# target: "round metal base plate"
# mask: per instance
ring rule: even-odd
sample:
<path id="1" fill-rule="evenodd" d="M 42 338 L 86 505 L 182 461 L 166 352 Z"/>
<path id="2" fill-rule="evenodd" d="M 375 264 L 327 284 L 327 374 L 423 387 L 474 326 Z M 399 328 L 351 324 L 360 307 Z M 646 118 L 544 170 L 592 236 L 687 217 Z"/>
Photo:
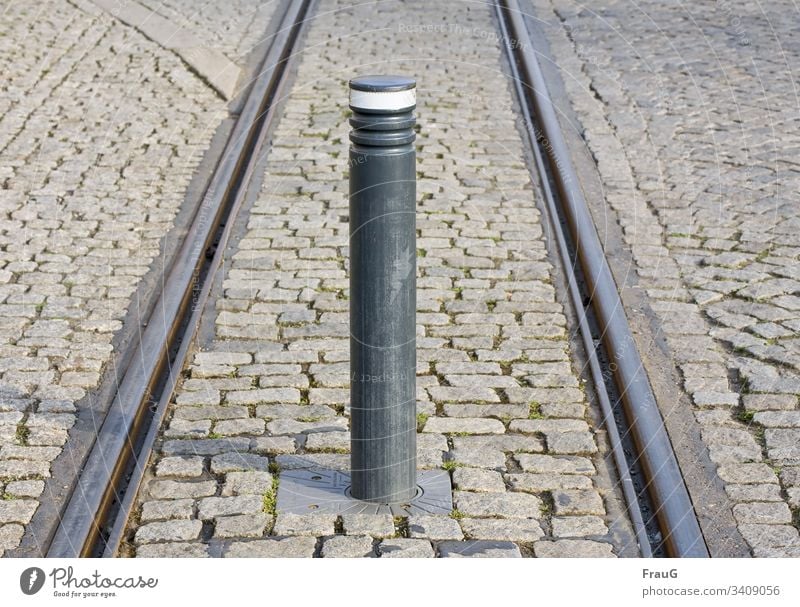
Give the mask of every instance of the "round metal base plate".
<path id="1" fill-rule="evenodd" d="M 409 502 L 404 504 L 385 504 L 362 501 L 351 497 L 349 491 L 351 483 L 349 473 L 335 470 L 305 469 L 281 471 L 276 507 L 277 511 L 298 514 L 306 514 L 315 512 L 343 514 L 348 513 L 380 514 L 388 513 L 394 516 L 406 516 L 414 514 L 450 514 L 452 510 L 452 488 L 449 472 L 442 470 L 427 470 L 419 471 L 417 477 L 418 484 L 416 496 Z"/>

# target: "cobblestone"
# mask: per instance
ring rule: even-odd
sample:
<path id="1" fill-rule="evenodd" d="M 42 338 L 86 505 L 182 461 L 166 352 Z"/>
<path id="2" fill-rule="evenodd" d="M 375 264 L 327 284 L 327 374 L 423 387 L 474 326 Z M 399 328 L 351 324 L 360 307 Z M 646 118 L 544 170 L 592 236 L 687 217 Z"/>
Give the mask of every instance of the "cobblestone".
<path id="1" fill-rule="evenodd" d="M 320 432 L 310 434 L 307 436 L 305 447 L 307 451 L 328 452 L 349 452 L 350 448 L 350 432 Z"/>
<path id="2" fill-rule="evenodd" d="M 208 557 L 207 547 L 203 544 L 197 543 L 175 542 L 171 543 L 166 543 L 137 546 L 137 556 L 143 558 L 203 558 Z"/>
<path id="3" fill-rule="evenodd" d="M 229 438 L 227 439 L 206 439 L 184 440 L 171 440 L 165 441 L 162 448 L 162 452 L 166 455 L 215 455 L 227 452 L 237 452 L 246 451 L 250 444 L 249 439 L 237 438 Z"/>
<path id="4" fill-rule="evenodd" d="M 167 476 L 186 478 L 191 478 L 200 476 L 203 471 L 203 459 L 200 457 L 167 457 L 160 460 L 156 467 L 156 475 L 160 477 Z"/>
<path id="5" fill-rule="evenodd" d="M 429 432 L 446 434 L 459 433 L 482 434 L 501 434 L 505 432 L 505 428 L 499 420 L 475 418 L 476 419 L 462 418 L 444 418 L 436 417 L 430 419 L 425 425 L 424 432 Z"/>
<path id="6" fill-rule="evenodd" d="M 113 340 L 127 322 L 138 323 L 140 319 L 127 316 L 138 284 L 158 259 L 192 177 L 218 123 L 227 115 L 223 101 L 203 80 L 193 75 L 176 55 L 86 1 L 45 0 L 34 5 L 16 4 L 5 7 L 0 69 L 4 75 L 0 107 L 0 210 L 0 331 L 4 361 L 0 368 L 0 392 L 13 396 L 19 430 L 0 427 L 0 484 L 12 478 L 50 477 L 50 465 L 61 452 L 78 414 L 94 404 L 89 396 L 102 380 L 113 352 Z M 48 447 L 36 452 L 37 463 L 8 462 L 5 446 Z M 48 500 L 43 484 L 29 485 L 20 497 Z M 9 551 L 19 535 L 15 526 L 5 535 L 4 549 Z M 248 41 L 259 26 L 254 18 Z M 39 50 L 33 53 L 19 52 L 22 48 Z"/>
<path id="7" fill-rule="evenodd" d="M 375 556 L 372 537 L 365 535 L 336 535 L 325 539 L 322 546 L 321 555 L 325 558 L 340 558 L 371 557 Z"/>
<path id="8" fill-rule="evenodd" d="M 249 435 L 258 435 L 263 434 L 265 427 L 265 421 L 260 419 L 235 419 L 231 420 L 218 421 L 214 425 L 214 432 L 222 436 Z"/>
<path id="9" fill-rule="evenodd" d="M 573 558 L 577 557 L 594 558 L 614 558 L 615 556 L 612 551 L 612 545 L 607 543 L 585 540 L 566 540 L 548 541 L 541 541 L 534 544 L 534 552 L 537 557 L 542 558 Z"/>
<path id="10" fill-rule="evenodd" d="M 780 501 L 783 499 L 780 494 L 780 488 L 779 484 L 751 485 L 726 484 L 725 490 L 732 500 L 736 502 L 771 501 Z"/>
<path id="11" fill-rule="evenodd" d="M 0 525 L 0 557 L 8 550 L 15 548 L 18 544 L 24 532 L 24 526 L 17 524 L 6 524 L 4 525 Z"/>
<path id="12" fill-rule="evenodd" d="M 296 536 L 283 538 L 270 538 L 245 542 L 233 542 L 224 553 L 224 557 L 239 558 L 293 558 L 310 557 L 314 554 L 316 542 L 315 538 L 311 537 Z"/>
<path id="13" fill-rule="evenodd" d="M 189 519 L 193 516 L 194 499 L 170 499 L 168 500 L 156 500 L 145 502 L 142 506 L 140 521 L 145 522 L 173 519 Z"/>
<path id="14" fill-rule="evenodd" d="M 26 481 L 13 481 L 8 483 L 5 487 L 5 493 L 16 498 L 36 498 L 41 494 L 44 489 L 44 482 L 37 480 L 28 480 Z"/>
<path id="15" fill-rule="evenodd" d="M 452 460 L 461 465 L 479 467 L 495 470 L 506 470 L 506 456 L 501 450 L 488 450 L 475 451 L 467 449 L 454 449 L 451 453 Z"/>
<path id="16" fill-rule="evenodd" d="M 595 490 L 561 490 L 553 493 L 554 508 L 557 515 L 568 514 L 595 514 L 600 515 L 604 514 L 604 508 L 601 496 Z"/>
<path id="17" fill-rule="evenodd" d="M 758 524 L 746 523 L 741 523 L 739 528 L 746 540 L 755 548 L 796 547 L 800 547 L 800 540 L 798 540 L 797 529 L 789 525 Z"/>
<path id="18" fill-rule="evenodd" d="M 203 520 L 212 519 L 216 517 L 240 514 L 252 514 L 260 512 L 263 507 L 263 501 L 260 496 L 248 495 L 241 496 L 221 497 L 209 497 L 201 499 L 198 504 L 198 517 Z"/>
<path id="19" fill-rule="evenodd" d="M 37 501 L 22 499 L 13 499 L 11 500 L 0 500 L 0 524 L 14 523 L 27 524 L 32 517 L 38 505 Z"/>
<path id="20" fill-rule="evenodd" d="M 342 517 L 342 524 L 344 533 L 351 535 L 357 535 L 362 534 L 377 538 L 382 538 L 389 537 L 395 534 L 395 528 L 393 519 L 390 514 L 381 515 L 363 514 L 344 514 Z"/>
<path id="21" fill-rule="evenodd" d="M 333 535 L 336 516 L 329 514 L 307 514 L 301 515 L 286 513 L 279 513 L 273 531 L 274 535 L 309 535 L 314 536 Z"/>
<path id="22" fill-rule="evenodd" d="M 532 542 L 543 537 L 544 533 L 538 521 L 531 519 L 472 519 L 466 518 L 461 520 L 461 525 L 468 539 L 503 540 L 515 542 Z"/>
<path id="23" fill-rule="evenodd" d="M 788 524 L 792 522 L 792 516 L 788 506 L 784 502 L 766 503 L 751 502 L 736 504 L 732 510 L 737 521 L 743 524 Z"/>
<path id="24" fill-rule="evenodd" d="M 439 552 L 442 557 L 459 558 L 487 558 L 485 557 L 521 558 L 521 553 L 518 546 L 512 542 L 504 541 L 468 541 L 462 542 L 451 541 L 439 543 Z"/>
<path id="25" fill-rule="evenodd" d="M 263 513 L 251 514 L 221 517 L 217 518 L 214 530 L 214 537 L 221 538 L 252 537 L 261 537 L 273 521 L 270 515 Z"/>
<path id="26" fill-rule="evenodd" d="M 174 520 L 176 521 L 155 522 L 149 523 L 139 528 L 136 533 L 135 541 L 140 544 L 163 541 L 183 541 L 197 539 L 202 528 L 202 522 L 198 520 Z"/>
<path id="27" fill-rule="evenodd" d="M 461 491 L 455 491 L 454 498 L 456 508 L 465 515 L 481 517 L 490 516 L 498 516 L 506 518 L 537 518 L 543 506 L 541 499 L 532 495 L 521 493 L 505 493 L 501 494 L 493 493 L 473 493 Z"/>
<path id="28" fill-rule="evenodd" d="M 425 539 L 399 538 L 383 540 L 379 545 L 378 550 L 382 558 L 431 558 L 435 556 L 431 542 Z"/>
<path id="29" fill-rule="evenodd" d="M 519 491 L 536 492 L 541 492 L 549 490 L 570 489 L 590 489 L 592 485 L 591 480 L 586 477 L 578 475 L 534 474 L 514 474 L 512 475 L 506 475 L 506 479 L 512 489 Z"/>
<path id="30" fill-rule="evenodd" d="M 187 482 L 169 481 L 156 481 L 150 483 L 148 487 L 148 493 L 153 497 L 157 499 L 169 499 L 192 498 L 211 496 L 216 492 L 216 483 L 213 481 Z"/>
<path id="31" fill-rule="evenodd" d="M 419 515 L 409 516 L 407 523 L 410 538 L 427 538 L 435 541 L 440 540 L 459 540 L 463 539 L 463 533 L 457 521 L 447 516 Z"/>
<path id="32" fill-rule="evenodd" d="M 782 16 L 793 9 L 788 2 L 774 2 L 763 12 L 744 2 L 680 5 L 651 2 L 639 3 L 635 12 L 622 0 L 604 3 L 602 18 L 573 2 L 534 1 L 555 62 L 570 76 L 562 80 L 586 144 L 596 161 L 606 203 L 622 229 L 623 244 L 630 251 L 638 289 L 644 293 L 682 379 L 682 387 L 692 401 L 703 439 L 731 500 L 734 518 L 755 556 L 782 556 L 798 539 L 797 528 L 786 524 L 786 500 L 795 486 L 775 470 L 798 462 L 798 397 L 800 386 L 797 339 L 798 321 L 796 210 L 790 199 L 800 179 L 791 151 L 800 138 L 797 125 L 788 118 L 796 112 L 794 92 L 784 76 L 799 52 L 790 26 Z M 777 137 L 764 123 L 786 124 Z M 764 83 L 769 82 L 770 96 L 763 97 Z"/>
<path id="33" fill-rule="evenodd" d="M 253 494 L 263 495 L 272 489 L 273 481 L 273 476 L 267 472 L 230 472 L 225 475 L 225 483 L 221 492 L 221 496 L 231 496 Z"/>
<path id="34" fill-rule="evenodd" d="M 545 521 L 548 502 L 561 490 L 596 491 L 598 447 L 590 427 L 585 395 L 572 365 L 563 306 L 558 301 L 542 221 L 514 112 L 494 112 L 498 97 L 510 104 L 514 90 L 504 76 L 499 40 L 466 32 L 494 32 L 496 26 L 488 6 L 415 2 L 363 7 L 341 0 L 322 0 L 309 30 L 307 44 L 316 51 L 302 56 L 284 114 L 275 127 L 261 190 L 249 210 L 243 235 L 233 246 L 219 296 L 208 320 L 215 333 L 188 364 L 188 373 L 171 408 L 174 419 L 214 421 L 207 437 L 164 441 L 160 455 L 203 457 L 217 491 L 200 497 L 198 520 L 216 516 L 217 529 L 226 514 L 205 508 L 243 490 L 248 480 L 233 488 L 233 472 L 277 472 L 302 468 L 349 469 L 347 284 L 347 113 L 343 105 L 348 74 L 341 72 L 342 58 L 365 53 L 419 78 L 418 191 L 418 439 L 420 467 L 453 469 L 455 516 L 410 516 L 408 520 L 278 512 L 265 539 L 230 538 L 224 556 L 279 556 L 283 552 L 274 537 L 286 537 L 287 551 L 311 557 L 318 545 L 323 556 L 368 553 L 370 537 L 377 539 L 380 556 L 522 556 L 518 544 L 556 538 Z M 461 29 L 437 34 L 399 32 L 399 24 L 443 21 L 457 23 Z M 367 19 L 376 30 L 352 36 L 352 18 Z M 257 483 L 265 504 L 270 502 L 265 477 Z M 590 511 L 603 521 L 606 514 L 602 501 Z M 509 490 L 506 480 L 513 478 L 524 491 Z M 151 477 L 142 492 L 155 497 Z M 420 63 L 419 56 L 436 56 L 441 61 Z M 479 539 L 466 542 L 465 530 Z"/>
<path id="35" fill-rule="evenodd" d="M 574 456 L 559 456 L 524 454 L 516 454 L 515 458 L 524 472 L 536 473 L 580 474 L 591 474 L 595 471 L 594 466 L 589 458 Z"/>
<path id="36" fill-rule="evenodd" d="M 239 471 L 247 471 L 251 470 L 260 471 L 267 471 L 269 466 L 269 461 L 267 457 L 246 453 L 234 452 L 217 455 L 212 457 L 210 467 L 213 474 L 221 474 Z"/>
<path id="37" fill-rule="evenodd" d="M 505 492 L 506 488 L 502 476 L 499 472 L 472 468 L 458 468 L 453 473 L 453 482 L 454 488 L 460 490 L 484 492 Z"/>
<path id="38" fill-rule="evenodd" d="M 553 517 L 551 521 L 552 528 L 552 532 L 555 537 L 572 537 L 596 535 L 605 535 L 609 531 L 602 517 L 596 516 L 568 516 L 566 517 Z"/>

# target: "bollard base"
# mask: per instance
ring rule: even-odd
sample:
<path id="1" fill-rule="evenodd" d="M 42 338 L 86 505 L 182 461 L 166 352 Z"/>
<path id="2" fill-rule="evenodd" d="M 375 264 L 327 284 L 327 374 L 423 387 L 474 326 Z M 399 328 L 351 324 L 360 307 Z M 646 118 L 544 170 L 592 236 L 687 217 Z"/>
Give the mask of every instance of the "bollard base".
<path id="1" fill-rule="evenodd" d="M 362 501 L 351 497 L 349 491 L 351 482 L 349 472 L 334 470 L 296 469 L 281 472 L 276 507 L 276 511 L 295 514 L 324 513 L 349 514 L 379 514 L 388 513 L 394 516 L 402 516 L 426 514 L 450 514 L 452 510 L 452 488 L 449 472 L 442 470 L 420 470 L 417 475 L 417 495 L 409 502 L 401 504 L 385 504 Z"/>

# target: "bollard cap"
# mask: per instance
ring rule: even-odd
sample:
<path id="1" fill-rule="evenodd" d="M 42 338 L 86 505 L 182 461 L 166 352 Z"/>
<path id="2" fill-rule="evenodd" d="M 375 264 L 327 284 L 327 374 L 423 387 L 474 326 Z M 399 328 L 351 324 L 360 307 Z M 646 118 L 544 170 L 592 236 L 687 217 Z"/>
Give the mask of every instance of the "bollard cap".
<path id="1" fill-rule="evenodd" d="M 355 78 L 350 81 L 350 107 L 355 110 L 381 112 L 393 112 L 406 111 L 412 109 L 416 106 L 416 81 L 412 78 L 395 75 L 369 75 Z"/>

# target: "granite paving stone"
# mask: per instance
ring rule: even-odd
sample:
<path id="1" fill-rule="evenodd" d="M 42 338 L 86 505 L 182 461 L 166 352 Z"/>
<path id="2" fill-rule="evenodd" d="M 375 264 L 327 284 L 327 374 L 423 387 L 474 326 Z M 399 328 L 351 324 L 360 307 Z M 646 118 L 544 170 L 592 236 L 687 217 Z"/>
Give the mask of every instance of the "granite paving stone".
<path id="1" fill-rule="evenodd" d="M 464 533 L 470 539 L 495 540 L 503 540 L 515 542 L 533 542 L 543 537 L 544 533 L 538 521 L 531 519 L 479 519 L 465 518 L 460 521 Z"/>
<path id="2" fill-rule="evenodd" d="M 135 542 L 142 544 L 163 541 L 186 541 L 196 539 L 199 535 L 202 528 L 202 521 L 196 520 L 179 520 L 149 523 L 142 526 L 136 531 Z"/>
<path id="3" fill-rule="evenodd" d="M 573 558 L 577 557 L 596 558 L 614 558 L 613 549 L 612 545 L 608 543 L 585 540 L 577 540 L 563 539 L 554 541 L 539 541 L 534 544 L 534 552 L 537 557 L 542 558 Z"/>
<path id="4" fill-rule="evenodd" d="M 258 513 L 254 514 L 245 514 L 241 515 L 217 517 L 214 528 L 214 538 L 262 537 L 273 520 L 271 515 L 264 513 Z"/>
<path id="5" fill-rule="evenodd" d="M 321 554 L 322 558 L 346 558 L 369 557 L 374 556 L 373 539 L 368 535 L 337 535 L 327 538 L 325 538 L 322 545 Z"/>
<path id="6" fill-rule="evenodd" d="M 382 540 L 378 547 L 381 558 L 430 558 L 434 557 L 434 551 L 430 541 L 426 539 L 400 538 Z"/>
<path id="7" fill-rule="evenodd" d="M 422 515 L 413 515 L 408 518 L 407 523 L 408 533 L 411 538 L 427 538 L 435 541 L 440 540 L 462 540 L 464 535 L 458 521 L 448 516 Z"/>
<path id="8" fill-rule="evenodd" d="M 190 361 L 172 407 L 172 419 L 213 422 L 207 433 L 164 440 L 159 458 L 198 457 L 204 461 L 200 476 L 149 478 L 145 485 L 148 500 L 165 500 L 167 489 L 199 501 L 194 519 L 212 522 L 225 556 L 355 556 L 371 553 L 374 539 L 379 557 L 531 556 L 530 543 L 557 539 L 544 518 L 556 493 L 577 490 L 596 493 L 606 469 L 596 465 L 599 449 L 568 336 L 568 323 L 529 165 L 499 38 L 492 12 L 490 6 L 418 2 L 355 6 L 346 0 L 321 0 L 305 43 L 316 51 L 299 56 L 296 78 L 288 91 L 287 109 L 277 118 L 259 190 L 241 218 L 241 232 L 232 240 L 219 295 L 207 314 L 208 336 Z M 348 57 L 368 53 L 376 63 L 391 62 L 391 71 L 419 77 L 418 103 L 417 408 L 418 468 L 448 469 L 454 483 L 453 515 L 376 516 L 275 512 L 274 491 L 282 472 L 294 470 L 345 471 L 349 470 L 349 389 L 347 147 L 349 125 L 346 107 Z M 401 24 L 441 22 L 458 25 L 443 32 L 402 31 Z M 590 513 L 605 522 L 604 503 L 591 502 Z M 372 29 L 353 35 L 353 19 L 370 23 Z M 261 515 L 276 515 L 260 539 Z M 236 535 L 237 521 L 260 521 Z M 184 490 L 157 482 L 197 485 Z"/>
<path id="9" fill-rule="evenodd" d="M 515 543 L 507 541 L 449 541 L 440 543 L 438 547 L 440 556 L 446 558 L 521 558 L 521 553 L 518 546 Z"/>
<path id="10" fill-rule="evenodd" d="M 310 557 L 314 555 L 316 539 L 308 536 L 292 536 L 294 537 L 270 538 L 260 540 L 233 542 L 226 549 L 223 556 L 233 558 L 295 558 Z"/>
<path id="11" fill-rule="evenodd" d="M 348 535 L 357 535 L 361 534 L 370 536 L 376 538 L 382 538 L 389 537 L 395 534 L 395 527 L 393 517 L 388 514 L 342 514 L 342 528 L 344 533 Z"/>
<path id="12" fill-rule="evenodd" d="M 650 312 L 700 428 L 702 440 L 731 503 L 723 506 L 755 556 L 787 556 L 797 538 L 797 527 L 786 524 L 794 485 L 779 472 L 798 461 L 798 395 L 800 391 L 798 276 L 797 213 L 789 195 L 800 183 L 793 152 L 800 138 L 800 130 L 793 120 L 796 95 L 784 75 L 799 51 L 785 15 L 794 10 L 790 2 L 776 1 L 763 11 L 743 1 L 694 5 L 641 2 L 633 12 L 624 0 L 605 2 L 601 16 L 569 0 L 534 0 L 553 61 L 571 76 L 561 80 L 583 139 L 594 160 L 604 195 L 603 220 L 620 226 L 620 246 L 631 256 L 624 269 L 643 296 L 639 304 Z M 576 446 L 548 442 L 548 448 L 568 452 Z M 786 124 L 779 136 L 763 125 Z M 773 59 L 780 52 L 786 65 Z M 765 83 L 771 94 L 763 98 Z"/>
<path id="13" fill-rule="evenodd" d="M 9 4 L 3 11 L 4 31 L 0 64 L 4 77 L 0 107 L 0 210 L 0 337 L 4 363 L 0 364 L 0 391 L 14 395 L 15 405 L 0 407 L 0 461 L 7 446 L 38 447 L 36 465 L 0 463 L 0 484 L 14 477 L 50 477 L 50 464 L 59 456 L 79 415 L 103 411 L 89 395 L 99 388 L 119 343 L 140 324 L 133 297 L 146 275 L 157 272 L 193 175 L 227 111 L 223 99 L 171 51 L 87 1 L 44 0 L 35 4 Z M 8 528 L 0 554 L 15 550 L 19 539 L 18 527 Z M 53 502 L 43 484 L 29 487 L 23 498 Z M 203 434 L 199 418 L 193 428 L 177 426 L 167 432 Z M 20 427 L 9 433 L 4 425 L 14 415 Z M 149 287 L 143 283 L 141 293 L 146 302 Z M 36 53 L 20 52 L 35 47 Z"/>
<path id="14" fill-rule="evenodd" d="M 143 522 L 176 519 L 188 519 L 192 517 L 194 512 L 194 499 L 186 498 L 188 499 L 176 499 L 154 500 L 143 502 L 139 519 Z"/>

